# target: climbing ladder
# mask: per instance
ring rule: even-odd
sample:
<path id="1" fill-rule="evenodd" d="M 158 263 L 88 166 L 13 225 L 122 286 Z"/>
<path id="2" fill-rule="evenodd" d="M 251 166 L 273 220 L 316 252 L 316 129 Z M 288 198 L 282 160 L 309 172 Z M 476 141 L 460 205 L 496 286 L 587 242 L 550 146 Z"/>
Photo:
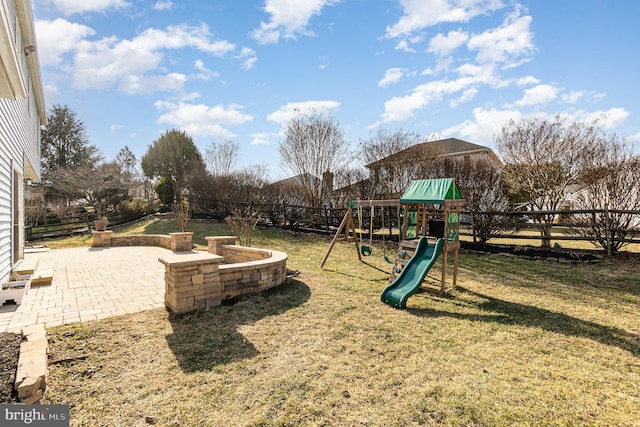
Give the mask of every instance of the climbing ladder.
<path id="1" fill-rule="evenodd" d="M 391 283 L 400 273 L 406 264 L 413 256 L 415 252 L 419 239 L 413 239 L 409 240 L 402 240 L 399 245 L 397 254 L 395 259 L 394 264 L 389 277 L 389 283 Z"/>

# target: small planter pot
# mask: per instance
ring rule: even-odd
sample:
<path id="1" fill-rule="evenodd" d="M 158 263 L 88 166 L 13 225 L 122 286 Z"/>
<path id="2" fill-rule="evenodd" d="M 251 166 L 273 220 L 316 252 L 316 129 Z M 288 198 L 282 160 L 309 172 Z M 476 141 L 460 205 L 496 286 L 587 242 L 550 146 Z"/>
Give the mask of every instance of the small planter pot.
<path id="1" fill-rule="evenodd" d="M 98 231 L 105 231 L 107 227 L 108 223 L 108 220 L 95 220 L 94 222 L 94 226 L 97 232 Z"/>
<path id="2" fill-rule="evenodd" d="M 0 291 L 0 306 L 11 300 L 15 302 L 17 305 L 21 304 L 23 298 L 28 292 L 30 288 L 31 280 L 31 275 L 23 275 L 18 277 L 18 280 L 9 281 L 2 284 L 2 288 Z"/>

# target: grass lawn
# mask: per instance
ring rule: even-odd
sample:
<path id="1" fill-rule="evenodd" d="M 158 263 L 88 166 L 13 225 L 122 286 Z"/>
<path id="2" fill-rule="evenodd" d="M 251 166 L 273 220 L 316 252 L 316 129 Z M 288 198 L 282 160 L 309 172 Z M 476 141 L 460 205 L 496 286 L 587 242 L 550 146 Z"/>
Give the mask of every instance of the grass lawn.
<path id="1" fill-rule="evenodd" d="M 290 234 L 278 231 L 255 231 L 254 246 L 282 250 L 289 254 L 288 267 L 302 272 L 295 280 L 260 294 L 244 296 L 234 304 L 176 317 L 161 309 L 126 316 L 50 329 L 50 384 L 44 403 L 70 403 L 72 426 L 230 426 L 343 425 L 347 426 L 476 425 L 498 426 L 585 425 L 637 426 L 640 419 L 640 274 L 637 257 L 622 257 L 596 264 L 564 264 L 496 256 L 461 254 L 457 289 L 449 296 L 438 295 L 439 266 L 429 276 L 422 292 L 409 299 L 406 312 L 381 304 L 379 297 L 390 272 L 379 247 L 359 264 L 353 244 L 337 243 L 323 271 L 318 267 L 329 245 L 330 238 Z M 226 225 L 189 223 L 197 244 L 206 235 L 230 234 Z M 171 225 L 162 221 L 140 224 L 133 232 L 161 233 Z"/>

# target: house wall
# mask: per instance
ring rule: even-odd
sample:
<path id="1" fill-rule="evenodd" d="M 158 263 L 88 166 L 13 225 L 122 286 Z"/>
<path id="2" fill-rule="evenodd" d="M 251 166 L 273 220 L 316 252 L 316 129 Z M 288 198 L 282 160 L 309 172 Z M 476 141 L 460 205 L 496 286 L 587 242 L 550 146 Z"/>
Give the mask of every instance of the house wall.
<path id="1" fill-rule="evenodd" d="M 28 59 L 23 49 L 23 38 L 28 36 L 30 41 L 34 34 L 21 34 L 21 28 L 25 20 L 24 6 L 29 2 L 21 1 L 19 9 L 22 17 L 18 19 L 14 0 L 1 0 L 3 18 L 0 22 L 3 32 L 16 35 L 11 46 L 6 45 L 6 38 L 0 48 L 3 52 L 11 51 L 19 69 L 19 74 L 27 93 L 26 99 L 18 95 L 13 98 L 0 98 L 0 284 L 7 279 L 15 262 L 23 258 L 24 220 L 24 180 L 28 178 L 35 182 L 40 181 L 40 124 L 44 115 L 41 94 L 41 82 L 38 76 L 32 78 L 33 64 L 37 64 L 36 52 L 29 52 L 32 57 Z M 39 85 L 34 92 L 32 84 Z M 27 19 L 31 19 L 30 11 Z M 12 28 L 5 28 L 9 24 Z"/>
<path id="2" fill-rule="evenodd" d="M 29 178 L 35 181 L 39 179 L 39 161 L 35 162 L 36 167 L 28 160 L 28 156 L 36 156 L 39 160 L 39 121 L 37 115 L 29 112 L 30 99 L 16 100 L 0 99 L 0 282 L 4 281 L 9 274 L 13 265 L 12 258 L 14 262 L 23 257 L 24 191 L 24 179 Z M 14 225 L 18 225 L 18 234 L 14 235 Z M 14 238 L 18 245 L 14 246 Z"/>

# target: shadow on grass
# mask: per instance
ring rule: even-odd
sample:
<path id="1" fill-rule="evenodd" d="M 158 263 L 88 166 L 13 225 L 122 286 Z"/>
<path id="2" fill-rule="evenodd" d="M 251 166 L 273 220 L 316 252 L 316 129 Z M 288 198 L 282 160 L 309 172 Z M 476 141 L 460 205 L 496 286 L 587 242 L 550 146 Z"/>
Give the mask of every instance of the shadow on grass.
<path id="1" fill-rule="evenodd" d="M 339 270 L 334 268 L 326 268 L 325 266 L 324 271 L 334 273 L 348 277 L 360 278 L 363 276 L 353 271 L 353 267 L 348 271 Z M 388 279 L 390 272 L 392 267 L 390 266 L 388 270 L 385 270 L 373 264 L 363 260 L 361 263 L 375 270 L 384 274 L 383 278 L 377 279 L 371 279 L 374 280 L 384 280 Z"/>
<path id="2" fill-rule="evenodd" d="M 465 301 L 464 305 L 476 308 L 480 311 L 496 313 L 489 315 L 463 313 L 431 309 L 417 308 L 409 308 L 408 311 L 415 315 L 427 317 L 448 317 L 466 320 L 519 325 L 529 327 L 538 327 L 544 330 L 569 336 L 586 338 L 606 345 L 619 347 L 640 358 L 640 337 L 618 328 L 583 320 L 560 313 L 532 306 L 510 302 L 472 291 L 462 287 L 458 286 L 456 290 L 482 300 L 477 302 Z M 447 298 L 455 304 L 457 299 L 453 297 Z"/>
<path id="3" fill-rule="evenodd" d="M 216 366 L 254 357 L 260 353 L 238 330 L 239 326 L 253 323 L 270 316 L 274 316 L 301 305 L 309 299 L 311 293 L 308 285 L 296 280 L 290 280 L 286 283 L 261 293 L 242 296 L 229 301 L 211 310 L 179 315 L 170 315 L 169 319 L 174 333 L 166 336 L 167 343 L 174 354 L 183 372 L 207 371 Z"/>

